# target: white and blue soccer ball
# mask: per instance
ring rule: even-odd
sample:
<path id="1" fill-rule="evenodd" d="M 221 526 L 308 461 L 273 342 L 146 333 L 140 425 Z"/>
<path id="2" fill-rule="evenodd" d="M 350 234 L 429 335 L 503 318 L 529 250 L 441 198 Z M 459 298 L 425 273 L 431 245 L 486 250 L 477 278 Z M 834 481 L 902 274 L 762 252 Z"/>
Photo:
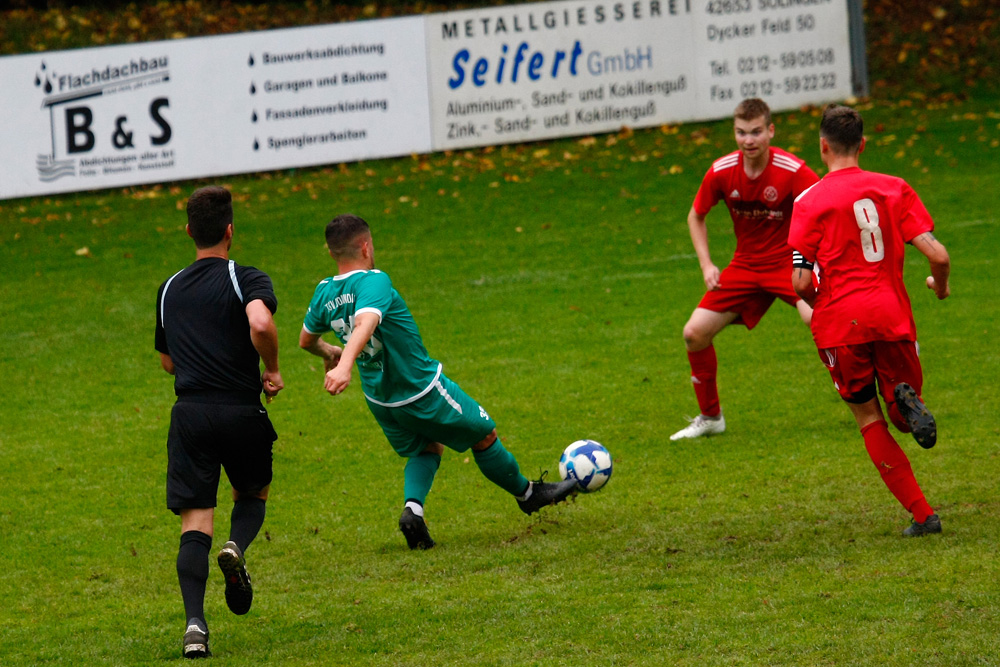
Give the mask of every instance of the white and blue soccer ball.
<path id="1" fill-rule="evenodd" d="M 582 492 L 593 492 L 603 487 L 611 476 L 613 465 L 610 453 L 604 446 L 593 440 L 586 439 L 576 441 L 569 445 L 562 454 L 559 464 L 560 475 L 562 479 L 574 479 Z"/>

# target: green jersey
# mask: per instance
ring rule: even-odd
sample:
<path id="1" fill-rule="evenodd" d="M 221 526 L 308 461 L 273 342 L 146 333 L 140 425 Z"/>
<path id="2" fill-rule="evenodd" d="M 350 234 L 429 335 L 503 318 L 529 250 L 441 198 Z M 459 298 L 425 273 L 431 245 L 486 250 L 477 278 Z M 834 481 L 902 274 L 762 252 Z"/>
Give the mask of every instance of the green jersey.
<path id="1" fill-rule="evenodd" d="M 411 403 L 431 391 L 442 370 L 441 363 L 430 358 L 424 346 L 415 322 L 403 299 L 393 287 L 388 275 L 378 270 L 359 270 L 325 279 L 318 284 L 303 323 L 307 332 L 318 335 L 333 331 L 344 345 L 353 333 L 356 315 L 367 312 L 378 314 L 380 321 L 371 338 L 356 360 L 364 393 L 369 401 L 381 406 L 394 407 Z"/>

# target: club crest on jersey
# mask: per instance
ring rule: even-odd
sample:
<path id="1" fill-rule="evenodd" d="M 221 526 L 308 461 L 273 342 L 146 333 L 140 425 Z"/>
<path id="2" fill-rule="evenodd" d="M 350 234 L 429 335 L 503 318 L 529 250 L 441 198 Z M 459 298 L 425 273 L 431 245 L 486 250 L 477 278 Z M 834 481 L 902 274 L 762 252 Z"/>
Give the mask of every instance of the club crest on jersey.
<path id="1" fill-rule="evenodd" d="M 765 200 L 769 202 L 775 202 L 778 198 L 778 193 L 777 189 L 773 186 L 769 186 L 765 188 L 763 195 Z"/>

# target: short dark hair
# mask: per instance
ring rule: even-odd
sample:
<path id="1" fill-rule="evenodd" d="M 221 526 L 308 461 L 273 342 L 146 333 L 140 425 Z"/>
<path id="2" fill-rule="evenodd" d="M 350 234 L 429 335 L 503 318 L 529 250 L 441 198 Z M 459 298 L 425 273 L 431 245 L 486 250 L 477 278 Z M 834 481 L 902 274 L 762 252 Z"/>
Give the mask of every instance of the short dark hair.
<path id="1" fill-rule="evenodd" d="M 863 139 L 863 119 L 858 111 L 850 107 L 834 104 L 829 104 L 824 111 L 820 126 L 820 134 L 827 142 L 835 154 L 846 155 L 856 153 L 860 146 Z"/>
<path id="2" fill-rule="evenodd" d="M 739 103 L 734 112 L 734 119 L 749 121 L 757 118 L 763 116 L 765 120 L 765 125 L 770 125 L 772 121 L 771 116 L 771 111 L 767 103 L 759 98 L 747 98 Z"/>
<path id="3" fill-rule="evenodd" d="M 359 235 L 370 233 L 370 229 L 368 223 L 358 216 L 351 214 L 341 214 L 332 219 L 326 226 L 325 235 L 327 245 L 334 258 L 358 257 L 358 247 L 353 243 Z"/>
<path id="4" fill-rule="evenodd" d="M 188 228 L 197 248 L 209 248 L 216 245 L 224 239 L 226 229 L 233 221 L 232 196 L 228 190 L 219 186 L 207 186 L 197 190 L 188 198 L 187 206 Z"/>

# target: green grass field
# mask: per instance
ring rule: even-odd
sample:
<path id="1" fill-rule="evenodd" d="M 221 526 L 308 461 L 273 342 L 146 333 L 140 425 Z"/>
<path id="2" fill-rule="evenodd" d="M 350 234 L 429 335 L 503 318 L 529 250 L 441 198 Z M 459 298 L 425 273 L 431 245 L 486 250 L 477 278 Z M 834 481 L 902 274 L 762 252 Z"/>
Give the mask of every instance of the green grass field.
<path id="1" fill-rule="evenodd" d="M 729 122 L 219 180 L 237 195 L 235 260 L 267 270 L 275 281 L 285 390 L 269 408 L 276 428 L 275 476 L 265 529 L 248 553 L 258 599 L 246 618 L 227 612 L 214 563 L 206 606 L 217 665 L 1000 665 L 997 532 L 1000 431 L 995 383 L 998 366 L 997 194 L 1000 121 L 995 99 L 918 108 L 905 102 L 862 105 L 870 137 L 863 167 L 904 176 L 923 197 L 953 258 L 953 297 L 940 303 L 922 286 L 927 262 L 911 250 L 906 265 L 926 376 L 924 396 L 939 420 L 940 442 L 928 452 L 901 435 L 919 481 L 944 522 L 944 535 L 916 541 L 899 537 L 909 518 L 884 488 L 796 313 L 778 303 L 754 332 L 732 328 L 717 339 L 727 434 L 707 440 L 670 443 L 666 437 L 697 412 L 679 331 L 704 290 L 684 218 L 709 161 L 732 147 Z M 0 355 L 4 385 L 0 425 L 0 664 L 134 665 L 178 662 L 184 618 L 174 568 L 180 523 L 164 508 L 165 441 L 173 390 L 153 348 L 155 294 L 159 283 L 194 258 L 184 230 L 183 201 L 199 183 L 0 202 Z M 426 510 L 437 548 L 412 554 L 395 528 L 402 500 L 402 469 L 368 412 L 356 382 L 337 400 L 322 392 L 322 366 L 296 346 L 302 315 L 317 281 L 335 272 L 323 244 L 322 227 L 332 215 L 350 210 L 373 224 L 377 259 L 412 308 L 430 352 L 497 420 L 502 438 L 529 476 L 555 468 L 562 447 L 583 436 L 604 442 L 615 456 L 616 473 L 606 489 L 528 519 L 463 456 L 447 452 Z M 821 172 L 813 113 L 778 115 L 776 145 L 795 150 Z M 731 256 L 734 241 L 727 213 L 720 207 L 708 217 L 713 255 L 720 266 Z M 222 488 L 215 546 L 226 539 L 231 502 Z"/>

